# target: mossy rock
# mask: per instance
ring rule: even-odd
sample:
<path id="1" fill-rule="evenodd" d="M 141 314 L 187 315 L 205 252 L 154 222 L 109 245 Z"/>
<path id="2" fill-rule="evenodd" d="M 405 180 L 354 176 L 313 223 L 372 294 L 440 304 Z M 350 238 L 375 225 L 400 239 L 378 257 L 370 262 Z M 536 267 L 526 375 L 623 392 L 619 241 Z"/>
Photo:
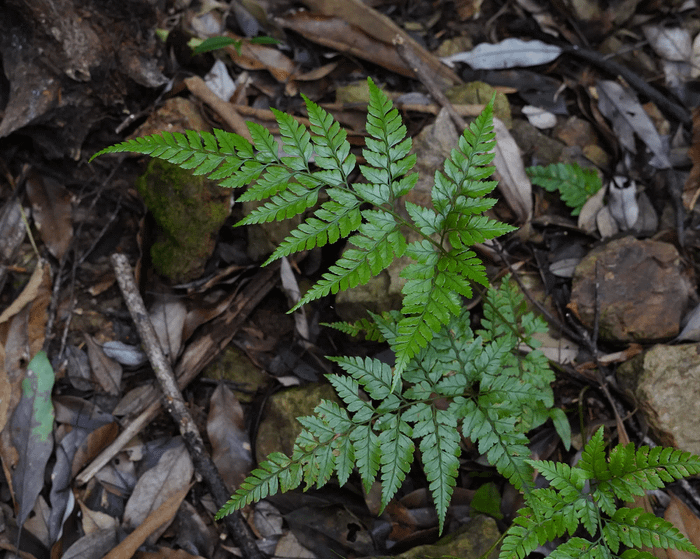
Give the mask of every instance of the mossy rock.
<path id="1" fill-rule="evenodd" d="M 502 121 L 508 129 L 512 127 L 512 117 L 509 102 L 505 94 L 499 92 L 492 86 L 483 82 L 474 81 L 469 83 L 457 85 L 450 88 L 445 92 L 448 99 L 454 104 L 487 104 L 496 92 L 496 97 L 494 105 L 494 115 Z"/>
<path id="2" fill-rule="evenodd" d="M 159 228 L 155 241 L 151 248 L 151 258 L 155 272 L 176 283 L 187 282 L 200 277 L 215 246 L 216 234 L 230 213 L 230 191 L 220 187 L 203 176 L 194 176 L 192 172 L 158 159 L 152 159 L 145 173 L 136 180 L 135 186 L 155 220 Z"/>

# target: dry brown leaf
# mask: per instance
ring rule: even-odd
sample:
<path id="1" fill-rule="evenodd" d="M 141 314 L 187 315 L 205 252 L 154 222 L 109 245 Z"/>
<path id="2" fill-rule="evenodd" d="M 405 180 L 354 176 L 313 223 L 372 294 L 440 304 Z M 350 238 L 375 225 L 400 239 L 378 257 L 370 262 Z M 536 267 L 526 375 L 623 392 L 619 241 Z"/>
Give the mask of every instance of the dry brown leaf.
<path id="1" fill-rule="evenodd" d="M 293 60 L 282 53 L 278 48 L 249 42 L 228 31 L 225 35 L 240 42 L 240 55 L 233 45 L 225 47 L 225 49 L 232 61 L 237 65 L 246 70 L 259 70 L 266 69 L 279 83 L 287 83 L 293 76 L 296 66 Z"/>
<path id="2" fill-rule="evenodd" d="M 112 442 L 115 440 L 119 433 L 119 427 L 116 422 L 112 422 L 96 429 L 89 434 L 85 440 L 77 450 L 72 463 L 71 476 L 74 477 L 78 474 L 80 470 Z"/>
<path id="3" fill-rule="evenodd" d="M 88 350 L 88 355 L 92 371 L 97 381 L 102 389 L 109 394 L 116 395 L 120 395 L 120 388 L 122 372 L 122 366 L 112 359 L 106 356 L 100 345 L 89 335 L 85 333 L 84 338 L 86 342 Z"/>
<path id="4" fill-rule="evenodd" d="M 494 163 L 500 178 L 498 186 L 510 206 L 517 215 L 519 222 L 524 223 L 528 222 L 532 216 L 532 188 L 531 183 L 525 171 L 519 147 L 501 120 L 494 116 L 493 120 L 496 137 L 496 146 Z"/>
<path id="5" fill-rule="evenodd" d="M 86 535 L 104 529 L 116 529 L 119 527 L 119 523 L 118 519 L 100 511 L 95 511 L 87 507 L 83 501 L 79 499 L 77 499 L 82 515 L 82 527 Z"/>
<path id="6" fill-rule="evenodd" d="M 700 546 L 700 520 L 684 502 L 671 492 L 668 492 L 671 501 L 665 512 L 664 519 L 671 523 L 693 543 L 696 547 Z M 686 559 L 697 558 L 697 554 L 673 549 L 666 550 L 669 559 Z"/>
<path id="7" fill-rule="evenodd" d="M 159 296 L 149 310 L 150 318 L 163 351 L 169 359 L 171 363 L 175 362 L 181 350 L 183 341 L 182 335 L 185 322 L 187 315 L 187 307 L 182 299 L 168 299 L 164 296 Z"/>
<path id="8" fill-rule="evenodd" d="M 251 445 L 245 425 L 243 409 L 233 393 L 223 382 L 216 389 L 211 397 L 209 414 L 207 422 L 207 433 L 213 449 L 213 460 L 229 490 L 233 492 L 248 474 L 252 466 Z"/>
<path id="9" fill-rule="evenodd" d="M 361 30 L 368 36 L 380 42 L 391 45 L 397 34 L 410 48 L 430 69 L 437 80 L 445 85 L 453 85 L 462 81 L 459 76 L 441 62 L 412 38 L 409 34 L 397 25 L 389 18 L 366 4 L 360 0 L 304 0 L 305 4 L 317 12 L 326 16 L 334 16 Z M 399 58 L 398 68 L 403 69 L 397 73 L 414 77 L 413 71 Z M 375 54 L 370 50 L 358 49 L 357 56 L 372 61 L 369 57 Z M 348 44 L 353 38 L 357 38 L 355 33 L 349 35 Z M 376 63 L 384 67 L 390 68 L 381 60 Z M 397 56 L 392 47 L 393 54 L 392 59 Z"/>
<path id="10" fill-rule="evenodd" d="M 32 212 L 35 224 L 41 233 L 42 239 L 54 257 L 60 260 L 68 249 L 73 237 L 71 194 L 65 187 L 50 177 L 42 176 L 32 172 L 26 180 L 26 187 L 28 196 L 32 205 Z"/>
<path id="11" fill-rule="evenodd" d="M 126 505 L 123 520 L 125 525 L 129 527 L 140 526 L 159 507 L 168 499 L 174 495 L 179 495 L 185 488 L 189 488 L 190 482 L 194 469 L 191 458 L 183 442 L 176 446 L 166 451 L 155 466 L 144 473 L 138 481 Z M 161 523 L 154 527 L 152 531 L 147 534 L 153 544 L 168 526 Z"/>
<path id="12" fill-rule="evenodd" d="M 176 492 L 161 503 L 159 507 L 148 515 L 129 536 L 107 554 L 103 559 L 125 559 L 133 556 L 141 545 L 150 537 L 164 530 L 174 517 L 181 503 L 190 489 L 190 484 Z"/>

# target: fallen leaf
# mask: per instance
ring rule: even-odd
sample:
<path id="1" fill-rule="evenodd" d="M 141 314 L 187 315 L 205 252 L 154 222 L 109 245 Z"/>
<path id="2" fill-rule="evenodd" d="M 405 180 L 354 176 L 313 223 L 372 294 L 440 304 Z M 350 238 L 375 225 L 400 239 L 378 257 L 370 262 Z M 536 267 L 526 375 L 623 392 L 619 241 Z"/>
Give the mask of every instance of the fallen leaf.
<path id="1" fill-rule="evenodd" d="M 500 178 L 498 186 L 510 206 L 516 214 L 519 222 L 524 223 L 530 220 L 532 213 L 532 186 L 530 180 L 526 174 L 519 147 L 501 120 L 494 116 L 493 121 L 496 138 L 496 143 L 494 163 Z"/>
<path id="2" fill-rule="evenodd" d="M 87 507 L 83 501 L 78 498 L 78 503 L 80 507 L 82 515 L 82 526 L 85 534 L 91 534 L 100 530 L 111 529 L 115 530 L 119 527 L 119 523 L 118 519 L 103 512 L 93 510 Z"/>
<path id="3" fill-rule="evenodd" d="M 609 188 L 609 198 L 608 205 L 611 215 L 615 220 L 620 230 L 625 231 L 630 230 L 637 221 L 639 214 L 639 208 L 636 197 L 636 183 L 621 176 L 616 176 L 610 181 Z"/>
<path id="4" fill-rule="evenodd" d="M 245 425 L 243 409 L 233 393 L 225 384 L 221 383 L 213 393 L 210 402 L 210 409 L 207 421 L 207 433 L 213 449 L 213 454 L 212 458 L 229 490 L 233 492 L 238 487 L 250 471 L 253 464 L 252 460 L 251 445 Z"/>
<path id="5" fill-rule="evenodd" d="M 697 547 L 700 546 L 700 520 L 684 502 L 671 492 L 667 491 L 671 501 L 664 514 L 664 519 L 671 523 Z M 684 559 L 697 558 L 696 554 L 668 548 L 667 552 L 669 559 Z"/>
<path id="6" fill-rule="evenodd" d="M 26 190 L 32 205 L 32 215 L 37 228 L 41 233 L 42 239 L 53 256 L 60 261 L 68 249 L 73 237 L 71 194 L 64 186 L 52 178 L 35 173 L 31 173 L 26 181 Z"/>
<path id="7" fill-rule="evenodd" d="M 178 508 L 190 489 L 189 483 L 184 487 L 170 495 L 168 498 L 161 501 L 157 509 L 150 512 L 147 517 L 137 525 L 136 529 L 106 555 L 102 559 L 122 559 L 133 556 L 141 545 L 148 540 L 154 541 L 168 526 L 177 512 Z"/>
<path id="8" fill-rule="evenodd" d="M 183 498 L 187 491 L 194 471 L 192 462 L 184 442 L 180 441 L 178 445 L 164 452 L 157 464 L 143 474 L 134 487 L 133 492 L 126 504 L 123 521 L 125 526 L 133 528 L 141 526 L 161 505 L 174 496 L 179 495 L 184 491 Z M 147 535 L 152 544 L 166 530 L 169 522 L 159 524 Z M 171 521 L 177 509 L 176 507 L 170 519 Z"/>
<path id="9" fill-rule="evenodd" d="M 636 133 L 658 159 L 660 168 L 667 168 L 671 166 L 668 156 L 668 152 L 650 118 L 641 105 L 633 92 L 613 81 L 605 80 L 598 82 L 597 89 L 599 97 L 598 107 L 601 113 L 612 122 L 613 128 L 621 144 L 631 153 L 636 153 L 634 134 Z"/>
<path id="10" fill-rule="evenodd" d="M 473 70 L 484 70 L 507 69 L 518 67 L 526 67 L 547 64 L 560 56 L 562 52 L 561 47 L 537 40 L 527 41 L 515 38 L 509 38 L 495 44 L 487 43 L 481 43 L 470 51 L 459 53 L 440 59 L 451 67 L 456 62 L 466 62 Z"/>
<path id="11" fill-rule="evenodd" d="M 121 365 L 112 359 L 106 356 L 101 347 L 90 335 L 85 334 L 84 338 L 86 342 L 88 351 L 88 356 L 92 371 L 101 388 L 107 393 L 113 395 L 119 395 L 122 375 L 122 369 Z"/>
<path id="12" fill-rule="evenodd" d="M 26 375 L 22 382 L 22 396 L 12 416 L 10 424 L 12 443 L 18 452 L 18 461 L 12 476 L 12 482 L 15 498 L 20 506 L 17 515 L 17 522 L 20 528 L 34 507 L 36 499 L 43 487 L 45 468 L 53 448 L 53 433 L 54 409 L 51 400 L 51 393 L 54 382 L 54 372 L 45 352 L 40 350 L 27 366 Z"/>
<path id="13" fill-rule="evenodd" d="M 181 299 L 169 298 L 162 296 L 157 298 L 149 310 L 149 314 L 161 346 L 164 353 L 168 356 L 171 363 L 174 363 L 178 356 L 182 347 L 183 336 L 183 330 L 187 314 L 187 309 L 185 304 Z"/>
<path id="14" fill-rule="evenodd" d="M 118 545 L 119 540 L 116 528 L 105 528 L 85 535 L 70 546 L 63 554 L 62 559 L 102 559 L 107 553 Z"/>

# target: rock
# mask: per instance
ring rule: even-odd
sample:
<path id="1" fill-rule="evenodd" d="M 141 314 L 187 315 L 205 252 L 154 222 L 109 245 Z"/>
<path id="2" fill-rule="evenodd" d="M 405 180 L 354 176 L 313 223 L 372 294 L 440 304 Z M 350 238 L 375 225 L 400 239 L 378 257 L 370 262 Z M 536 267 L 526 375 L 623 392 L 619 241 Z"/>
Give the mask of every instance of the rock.
<path id="1" fill-rule="evenodd" d="M 232 345 L 228 345 L 217 360 L 206 367 L 203 373 L 204 378 L 229 381 L 234 384 L 232 388 L 235 396 L 242 404 L 251 403 L 256 392 L 265 390 L 271 379 L 269 375 L 254 364 L 243 351 Z"/>
<path id="2" fill-rule="evenodd" d="M 670 339 L 678 334 L 682 315 L 686 309 L 692 290 L 690 283 L 684 272 L 678 251 L 673 245 L 662 242 L 626 237 L 612 241 L 589 252 L 577 267 L 574 274 L 570 307 L 587 328 L 592 329 L 598 307 L 599 334 L 602 339 L 614 341 L 649 341 Z M 596 295 L 596 279 L 598 286 Z"/>
<path id="3" fill-rule="evenodd" d="M 483 82 L 475 81 L 464 84 L 454 85 L 444 93 L 453 104 L 487 104 L 496 92 L 496 97 L 494 105 L 494 115 L 501 120 L 505 124 L 507 128 L 511 128 L 513 122 L 512 118 L 510 105 L 505 94 L 499 92 L 492 86 Z"/>
<path id="4" fill-rule="evenodd" d="M 634 399 L 650 426 L 658 443 L 667 446 L 672 446 L 696 454 L 700 454 L 700 440 L 697 435 L 700 429 L 700 344 L 688 344 L 675 346 L 657 345 L 620 366 L 616 374 L 621 388 Z"/>
<path id="5" fill-rule="evenodd" d="M 291 457 L 294 442 L 302 428 L 296 419 L 297 417 L 311 415 L 315 407 L 324 399 L 340 403 L 331 385 L 327 384 L 310 384 L 305 386 L 292 388 L 278 392 L 271 397 L 266 405 L 263 419 L 259 426 L 256 443 L 256 456 L 259 462 L 273 452 L 282 452 Z"/>
<path id="6" fill-rule="evenodd" d="M 183 169 L 162 160 L 154 159 L 149 164 L 145 173 L 137 179 L 135 186 L 159 226 L 155 242 L 151 247 L 151 258 L 155 271 L 176 283 L 191 281 L 201 276 L 215 246 L 216 234 L 230 213 L 230 190 L 222 188 L 202 175 L 194 176 L 191 171 Z"/>
<path id="7" fill-rule="evenodd" d="M 454 532 L 445 536 L 433 545 L 418 546 L 400 555 L 392 557 L 395 559 L 440 559 L 444 557 L 458 557 L 462 559 L 477 559 L 483 556 L 500 537 L 500 533 L 495 520 L 493 518 L 481 515 L 476 515 L 467 524 Z M 500 551 L 498 546 L 488 555 L 488 559 L 495 559 Z M 388 557 L 377 557 L 373 559 L 391 559 Z"/>

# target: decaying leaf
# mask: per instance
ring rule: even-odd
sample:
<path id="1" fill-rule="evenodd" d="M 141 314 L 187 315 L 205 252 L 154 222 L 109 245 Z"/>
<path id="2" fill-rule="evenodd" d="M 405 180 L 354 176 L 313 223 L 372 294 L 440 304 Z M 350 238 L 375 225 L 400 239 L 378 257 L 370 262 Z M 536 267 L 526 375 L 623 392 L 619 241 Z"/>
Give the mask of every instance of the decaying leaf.
<path id="1" fill-rule="evenodd" d="M 60 260 L 68 249 L 73 237 L 71 194 L 65 187 L 51 178 L 33 173 L 27 178 L 26 185 L 27 193 L 32 204 L 32 211 L 35 224 L 40 231 L 44 242 L 53 256 Z"/>
<path id="2" fill-rule="evenodd" d="M 519 222 L 524 223 L 529 221 L 532 215 L 532 185 L 526 173 L 519 147 L 501 120 L 494 116 L 493 120 L 496 139 L 495 157 L 494 162 L 497 172 L 500 176 L 498 187 L 503 194 L 506 200 L 517 216 Z"/>
<path id="3" fill-rule="evenodd" d="M 223 382 L 216 389 L 211 397 L 209 414 L 207 422 L 207 431 L 213 450 L 213 460 L 230 491 L 234 491 L 248 474 L 252 466 L 251 445 L 245 425 L 243 409 L 233 393 Z"/>
<path id="4" fill-rule="evenodd" d="M 164 353 L 169 357 L 171 363 L 175 361 L 181 350 L 183 338 L 182 339 L 184 325 L 187 315 L 187 309 L 185 303 L 180 299 L 167 299 L 159 296 L 149 310 L 150 317 Z"/>
<path id="5" fill-rule="evenodd" d="M 124 515 L 124 525 L 135 528 L 142 524 L 151 514 L 172 497 L 187 491 L 194 469 L 192 462 L 184 442 L 180 441 L 178 445 L 166 451 L 155 466 L 144 473 L 138 481 L 126 505 Z M 154 542 L 165 530 L 169 524 L 169 522 L 159 524 L 157 530 L 150 532 L 149 541 Z M 171 520 L 178 509 L 172 511 Z"/>
<path id="6" fill-rule="evenodd" d="M 101 347 L 91 336 L 85 333 L 84 338 L 86 342 L 88 350 L 88 356 L 92 371 L 97 381 L 102 389 L 109 394 L 115 395 L 119 395 L 122 375 L 122 368 L 120 364 L 106 356 Z"/>
<path id="7" fill-rule="evenodd" d="M 700 543 L 700 520 L 681 499 L 669 491 L 668 493 L 671 499 L 671 501 L 665 512 L 664 519 L 671 523 L 697 547 Z M 698 556 L 693 553 L 670 549 L 667 552 L 669 559 L 688 559 Z"/>
<path id="8" fill-rule="evenodd" d="M 634 135 L 635 132 L 657 158 L 659 168 L 667 168 L 671 166 L 668 156 L 668 150 L 664 146 L 660 136 L 649 116 L 644 110 L 634 93 L 613 81 L 604 80 L 599 82 L 597 88 L 599 96 L 599 102 L 598 106 L 601 113 L 612 122 L 613 127 L 621 144 L 631 153 L 636 153 Z"/>
<path id="9" fill-rule="evenodd" d="M 12 477 L 14 494 L 19 506 L 17 517 L 18 525 L 22 525 L 34 507 L 36 499 L 44 484 L 44 473 L 46 465 L 53 449 L 53 433 L 54 409 L 51 400 L 51 393 L 54 382 L 54 372 L 45 352 L 39 351 L 27 367 L 26 375 L 22 383 L 22 396 L 12 416 L 10 424 L 12 443 L 18 452 L 18 462 Z"/>

